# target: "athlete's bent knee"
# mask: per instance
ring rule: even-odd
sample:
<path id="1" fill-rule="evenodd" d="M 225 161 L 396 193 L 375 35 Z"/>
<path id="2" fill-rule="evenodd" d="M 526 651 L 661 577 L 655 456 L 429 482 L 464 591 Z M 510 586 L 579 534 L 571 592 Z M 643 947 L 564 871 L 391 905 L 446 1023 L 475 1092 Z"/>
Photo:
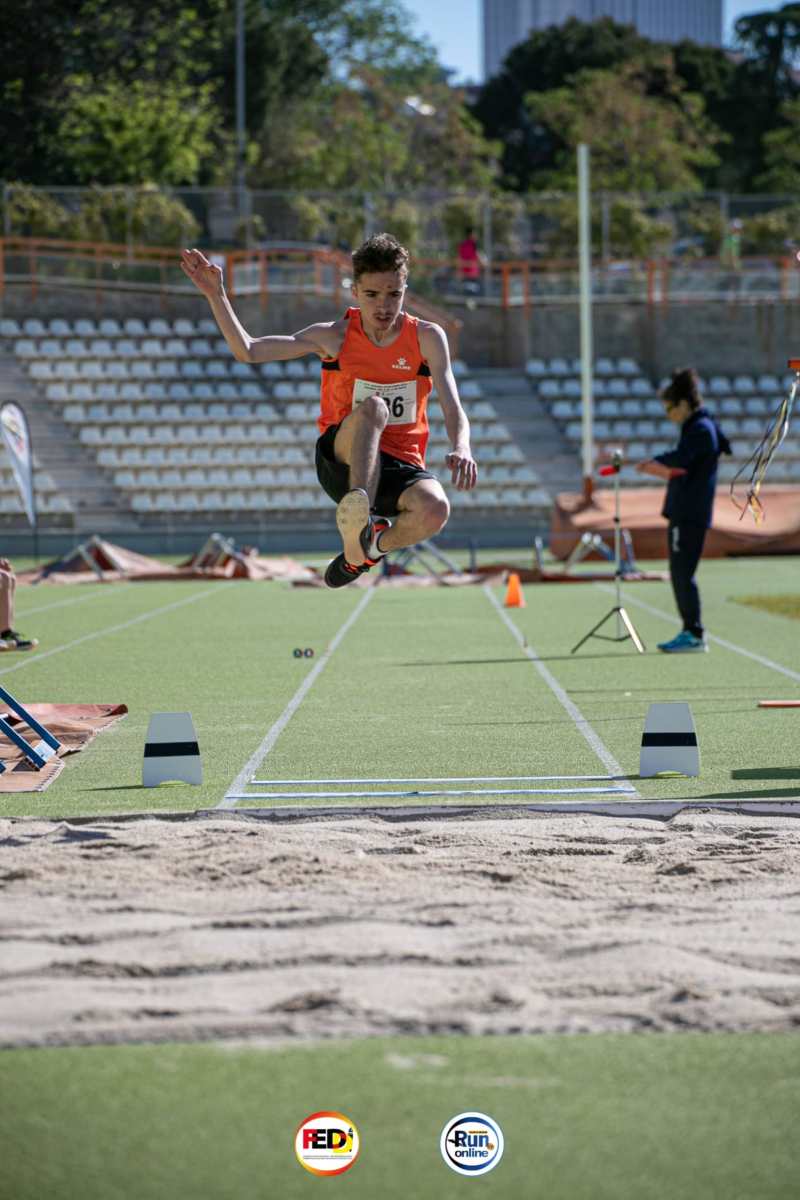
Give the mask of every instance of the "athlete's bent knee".
<path id="1" fill-rule="evenodd" d="M 381 430 L 386 426 L 389 416 L 387 405 L 381 396 L 376 394 L 367 398 L 361 403 L 356 411 L 361 417 Z"/>
<path id="2" fill-rule="evenodd" d="M 432 536 L 440 531 L 448 520 L 450 512 L 450 505 L 446 496 L 427 496 L 421 508 L 420 517 L 427 531 L 427 536 Z"/>

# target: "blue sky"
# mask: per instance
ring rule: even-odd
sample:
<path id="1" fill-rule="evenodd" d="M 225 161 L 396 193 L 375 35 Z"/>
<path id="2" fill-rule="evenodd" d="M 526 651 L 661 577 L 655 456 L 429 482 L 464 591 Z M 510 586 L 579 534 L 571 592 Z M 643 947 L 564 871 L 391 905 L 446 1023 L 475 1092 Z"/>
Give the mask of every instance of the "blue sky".
<path id="1" fill-rule="evenodd" d="M 457 81 L 480 80 L 482 70 L 480 0 L 403 0 L 403 5 L 414 15 L 417 31 L 428 36 L 437 47 L 441 61 L 456 70 Z M 724 0 L 726 35 L 730 40 L 733 23 L 739 16 L 756 11 L 767 11 L 780 8 L 786 0 L 776 4 L 760 3 L 756 0 Z"/>

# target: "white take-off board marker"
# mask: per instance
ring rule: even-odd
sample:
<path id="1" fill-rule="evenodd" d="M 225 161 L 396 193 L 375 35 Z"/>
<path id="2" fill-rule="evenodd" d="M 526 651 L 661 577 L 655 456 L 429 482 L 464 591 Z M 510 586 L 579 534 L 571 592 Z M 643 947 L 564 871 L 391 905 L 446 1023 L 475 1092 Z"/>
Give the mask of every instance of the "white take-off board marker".
<path id="1" fill-rule="evenodd" d="M 153 713 L 150 718 L 144 750 L 142 783 L 146 787 L 155 786 L 166 781 L 178 781 L 196 785 L 202 784 L 202 767 L 196 734 L 190 712 L 177 713 Z"/>
<path id="2" fill-rule="evenodd" d="M 700 776 L 699 746 L 690 705 L 686 702 L 651 703 L 646 717 L 640 752 L 640 777 L 650 777 L 664 773 L 677 773 L 687 776 Z"/>

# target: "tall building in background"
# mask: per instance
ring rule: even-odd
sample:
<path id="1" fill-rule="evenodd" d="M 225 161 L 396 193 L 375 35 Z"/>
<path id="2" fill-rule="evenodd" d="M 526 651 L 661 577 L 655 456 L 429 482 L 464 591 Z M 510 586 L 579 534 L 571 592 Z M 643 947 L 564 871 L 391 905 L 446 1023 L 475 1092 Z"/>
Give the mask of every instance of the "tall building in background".
<path id="1" fill-rule="evenodd" d="M 571 17 L 588 22 L 607 15 L 620 23 L 634 25 L 641 34 L 654 40 L 668 42 L 690 39 L 702 44 L 722 46 L 723 24 L 722 0 L 483 0 L 483 62 L 485 79 L 497 73 L 510 49 L 526 38 L 531 31 L 561 24 Z"/>

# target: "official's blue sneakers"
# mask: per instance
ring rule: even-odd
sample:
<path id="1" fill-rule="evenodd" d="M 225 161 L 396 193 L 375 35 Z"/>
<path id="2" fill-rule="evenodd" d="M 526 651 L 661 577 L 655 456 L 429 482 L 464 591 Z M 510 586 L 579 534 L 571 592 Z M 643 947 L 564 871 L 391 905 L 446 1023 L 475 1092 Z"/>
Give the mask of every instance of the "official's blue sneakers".
<path id="1" fill-rule="evenodd" d="M 695 653 L 708 651 L 708 645 L 705 637 L 698 637 L 686 630 L 684 630 L 668 642 L 658 644 L 658 650 L 667 653 Z"/>

